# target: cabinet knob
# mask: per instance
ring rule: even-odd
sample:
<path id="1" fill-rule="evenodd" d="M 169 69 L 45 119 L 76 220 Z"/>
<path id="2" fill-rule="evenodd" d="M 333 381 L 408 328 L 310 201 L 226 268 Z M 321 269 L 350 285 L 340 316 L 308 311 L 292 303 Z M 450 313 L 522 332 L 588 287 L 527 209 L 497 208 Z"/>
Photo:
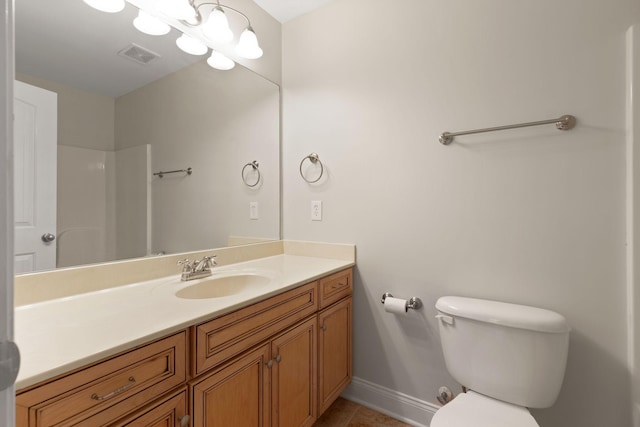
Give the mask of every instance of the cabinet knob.
<path id="1" fill-rule="evenodd" d="M 326 324 L 324 324 L 320 327 L 322 331 L 326 331 L 328 328 Z"/>
<path id="2" fill-rule="evenodd" d="M 271 359 L 269 360 L 265 363 L 268 368 L 271 368 L 273 365 L 273 359 Z"/>
<path id="3" fill-rule="evenodd" d="M 275 361 L 278 363 L 282 362 L 281 361 L 281 355 L 279 354 L 275 357 Z"/>
<path id="4" fill-rule="evenodd" d="M 189 427 L 190 417 L 189 415 L 185 415 L 183 416 L 178 418 L 179 424 L 180 427 Z"/>

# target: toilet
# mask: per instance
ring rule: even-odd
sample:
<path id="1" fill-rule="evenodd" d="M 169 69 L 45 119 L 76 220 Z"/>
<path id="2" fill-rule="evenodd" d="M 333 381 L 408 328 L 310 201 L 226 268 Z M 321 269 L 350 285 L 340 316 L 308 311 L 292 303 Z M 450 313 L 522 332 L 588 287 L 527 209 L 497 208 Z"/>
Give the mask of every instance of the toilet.
<path id="1" fill-rule="evenodd" d="M 546 309 L 487 300 L 453 296 L 446 296 L 438 299 L 436 306 L 443 351 L 447 369 L 454 379 L 466 387 L 467 393 L 461 393 L 450 402 L 438 410 L 431 420 L 430 427 L 540 427 L 527 408 L 546 408 L 552 406 L 556 400 L 563 381 L 568 351 L 570 327 L 562 315 Z"/>

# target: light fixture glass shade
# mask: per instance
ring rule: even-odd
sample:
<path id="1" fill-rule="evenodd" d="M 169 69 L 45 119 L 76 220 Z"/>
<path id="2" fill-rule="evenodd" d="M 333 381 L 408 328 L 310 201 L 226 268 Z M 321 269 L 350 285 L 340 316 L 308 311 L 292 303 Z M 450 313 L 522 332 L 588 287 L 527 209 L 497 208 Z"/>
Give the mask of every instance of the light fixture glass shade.
<path id="1" fill-rule="evenodd" d="M 177 20 L 182 20 L 189 21 L 196 17 L 196 11 L 189 2 L 189 0 L 161 0 L 158 5 L 158 10 L 168 16 Z"/>
<path id="2" fill-rule="evenodd" d="M 238 44 L 235 49 L 235 52 L 240 56 L 244 58 L 251 59 L 255 59 L 260 58 L 263 54 L 263 50 L 259 46 L 257 38 L 251 26 L 248 26 L 243 32 L 240 37 Z"/>
<path id="3" fill-rule="evenodd" d="M 213 68 L 220 70 L 229 70 L 235 67 L 235 62 L 218 51 L 212 50 L 211 56 L 207 59 L 207 63 Z"/>
<path id="4" fill-rule="evenodd" d="M 205 37 L 215 43 L 222 44 L 230 42 L 233 38 L 233 34 L 229 27 L 229 23 L 225 14 L 221 7 L 216 6 L 212 11 L 208 18 L 202 27 L 202 31 Z"/>
<path id="5" fill-rule="evenodd" d="M 190 54 L 195 55 L 203 55 L 208 52 L 208 47 L 203 43 L 199 40 L 193 37 L 186 34 L 182 34 L 176 41 L 177 46 L 183 51 Z"/>
<path id="6" fill-rule="evenodd" d="M 123 10 L 125 6 L 125 0 L 83 0 L 86 4 L 98 10 L 105 12 L 111 13 L 115 13 Z"/>
<path id="7" fill-rule="evenodd" d="M 170 31 L 171 27 L 167 24 L 159 20 L 143 10 L 139 10 L 138 16 L 134 19 L 133 24 L 135 28 L 142 32 L 146 34 L 153 35 L 162 35 L 166 34 Z"/>

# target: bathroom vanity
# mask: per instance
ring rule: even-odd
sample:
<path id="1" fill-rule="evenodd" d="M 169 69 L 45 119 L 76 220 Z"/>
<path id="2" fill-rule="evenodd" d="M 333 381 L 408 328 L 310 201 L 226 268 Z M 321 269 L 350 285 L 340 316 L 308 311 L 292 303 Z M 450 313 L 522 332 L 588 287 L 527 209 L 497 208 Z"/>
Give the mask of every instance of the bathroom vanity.
<path id="1" fill-rule="evenodd" d="M 229 277 L 271 273 L 270 282 L 235 294 L 227 289 L 225 296 L 200 298 L 198 293 L 173 301 L 178 293 L 189 287 L 202 288 L 207 279 L 175 284 L 175 278 L 164 278 L 97 292 L 103 301 L 109 292 L 122 292 L 112 299 L 106 298 L 106 303 L 116 302 L 109 310 L 117 310 L 120 301 L 122 323 L 106 327 L 97 324 L 91 339 L 98 339 L 102 330 L 109 341 L 119 331 L 124 335 L 140 326 L 146 330 L 146 342 L 141 335 L 134 340 L 125 339 L 111 348 L 112 355 L 84 363 L 101 355 L 100 350 L 84 358 L 75 356 L 73 363 L 57 363 L 39 373 L 35 359 L 17 384 L 17 425 L 21 427 L 72 426 L 310 426 L 339 395 L 351 380 L 353 262 L 331 260 L 283 254 L 213 270 L 231 287 Z M 137 316 L 126 311 L 135 291 L 148 297 L 137 306 L 155 307 L 153 315 Z M 56 300 L 25 307 L 25 311 L 40 308 L 45 311 Z M 36 344 L 25 345 L 28 359 Z M 60 303 L 71 302 L 75 297 L 61 298 Z M 151 324 L 157 324 L 157 331 L 148 333 Z M 41 358 L 47 359 L 45 344 Z M 126 342 L 135 344 L 119 350 Z M 178 313 L 166 310 L 172 306 Z"/>

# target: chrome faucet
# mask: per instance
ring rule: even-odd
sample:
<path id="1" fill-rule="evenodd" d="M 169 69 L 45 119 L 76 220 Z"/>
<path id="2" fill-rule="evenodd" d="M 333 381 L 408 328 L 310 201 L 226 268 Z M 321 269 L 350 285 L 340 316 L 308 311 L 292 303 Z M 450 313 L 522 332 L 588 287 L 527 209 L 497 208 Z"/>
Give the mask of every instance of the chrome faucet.
<path id="1" fill-rule="evenodd" d="M 178 261 L 178 264 L 183 266 L 181 277 L 181 281 L 185 281 L 197 279 L 209 276 L 212 274 L 211 268 L 217 264 L 215 260 L 216 255 L 212 255 L 210 256 L 205 256 L 200 260 L 195 260 L 191 263 L 189 259 Z"/>

